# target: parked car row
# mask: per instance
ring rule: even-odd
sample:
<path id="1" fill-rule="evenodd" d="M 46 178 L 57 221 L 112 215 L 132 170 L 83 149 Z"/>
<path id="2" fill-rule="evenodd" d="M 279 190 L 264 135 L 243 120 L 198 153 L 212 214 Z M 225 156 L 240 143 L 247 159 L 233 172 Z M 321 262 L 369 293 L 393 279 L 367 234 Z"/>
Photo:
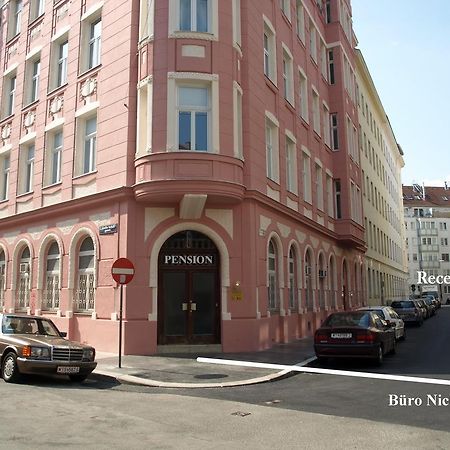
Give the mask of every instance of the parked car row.
<path id="1" fill-rule="evenodd" d="M 71 380 L 80 382 L 86 379 L 96 366 L 95 357 L 95 351 L 93 347 L 65 339 L 66 333 L 60 332 L 51 320 L 38 316 L 14 314 L 0 314 L 0 370 L 2 378 L 7 382 L 16 382 L 25 374 L 45 374 L 68 375 Z"/>
<path id="2" fill-rule="evenodd" d="M 361 308 L 354 311 L 338 312 L 330 314 L 315 333 L 314 340 L 315 353 L 319 361 L 325 362 L 329 358 L 362 358 L 371 359 L 378 364 L 381 364 L 386 354 L 395 354 L 397 341 L 404 340 L 406 336 L 405 324 L 414 323 L 420 325 L 428 318 L 433 316 L 440 307 L 440 303 L 430 296 L 418 299 L 408 299 L 392 302 L 390 306 L 373 306 Z"/>

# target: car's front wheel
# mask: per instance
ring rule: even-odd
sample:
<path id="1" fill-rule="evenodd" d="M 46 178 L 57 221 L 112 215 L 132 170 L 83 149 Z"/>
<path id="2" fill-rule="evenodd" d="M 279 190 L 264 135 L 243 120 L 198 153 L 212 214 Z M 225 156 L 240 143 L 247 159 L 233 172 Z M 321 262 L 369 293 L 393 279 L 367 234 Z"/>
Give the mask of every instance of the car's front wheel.
<path id="1" fill-rule="evenodd" d="M 89 376 L 85 374 L 72 374 L 74 375 L 69 375 L 70 380 L 74 382 L 83 382 Z"/>
<path id="2" fill-rule="evenodd" d="M 20 374 L 17 363 L 17 357 L 15 353 L 11 352 L 5 356 L 3 361 L 2 368 L 2 376 L 5 382 L 16 382 L 20 379 Z"/>

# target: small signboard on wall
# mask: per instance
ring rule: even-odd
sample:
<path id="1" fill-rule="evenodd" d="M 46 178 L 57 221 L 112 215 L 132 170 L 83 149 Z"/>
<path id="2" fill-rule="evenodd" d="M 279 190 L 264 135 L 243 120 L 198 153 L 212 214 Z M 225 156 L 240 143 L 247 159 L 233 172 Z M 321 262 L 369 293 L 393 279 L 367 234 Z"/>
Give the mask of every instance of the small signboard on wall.
<path id="1" fill-rule="evenodd" d="M 106 235 L 113 234 L 117 232 L 117 224 L 111 224 L 109 225 L 103 225 L 99 227 L 99 234 L 102 235 Z"/>

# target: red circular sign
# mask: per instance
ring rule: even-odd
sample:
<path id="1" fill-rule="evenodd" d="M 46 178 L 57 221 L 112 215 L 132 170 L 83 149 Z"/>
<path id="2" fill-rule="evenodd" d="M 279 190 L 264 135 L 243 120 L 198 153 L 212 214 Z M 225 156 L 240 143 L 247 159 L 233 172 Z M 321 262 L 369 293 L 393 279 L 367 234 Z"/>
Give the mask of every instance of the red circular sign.
<path id="1" fill-rule="evenodd" d="M 133 279 L 135 271 L 134 266 L 132 262 L 126 258 L 119 258 L 113 263 L 111 271 L 113 279 L 120 284 L 127 284 Z"/>

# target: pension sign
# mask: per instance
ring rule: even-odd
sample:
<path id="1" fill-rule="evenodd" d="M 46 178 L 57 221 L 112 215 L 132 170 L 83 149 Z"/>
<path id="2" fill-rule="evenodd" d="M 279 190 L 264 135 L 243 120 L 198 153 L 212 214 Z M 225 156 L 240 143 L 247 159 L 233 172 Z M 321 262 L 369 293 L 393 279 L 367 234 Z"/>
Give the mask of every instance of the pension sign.
<path id="1" fill-rule="evenodd" d="M 214 265 L 214 255 L 164 255 L 163 262 L 167 265 Z"/>

